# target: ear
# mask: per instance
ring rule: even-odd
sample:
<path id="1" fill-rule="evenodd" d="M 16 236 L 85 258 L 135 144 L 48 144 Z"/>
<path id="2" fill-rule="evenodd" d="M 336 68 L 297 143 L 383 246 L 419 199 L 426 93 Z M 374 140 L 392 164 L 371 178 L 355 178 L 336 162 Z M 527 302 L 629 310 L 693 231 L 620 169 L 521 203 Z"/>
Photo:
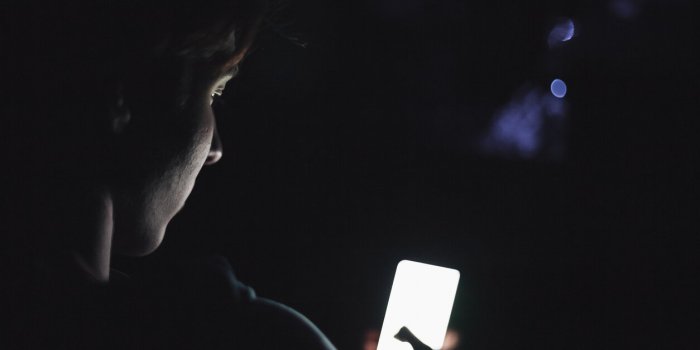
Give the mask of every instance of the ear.
<path id="1" fill-rule="evenodd" d="M 123 87 L 120 85 L 116 90 L 116 94 L 114 95 L 110 104 L 109 121 L 110 131 L 116 135 L 122 133 L 125 128 L 127 127 L 131 120 L 131 112 L 125 100 L 123 92 Z"/>

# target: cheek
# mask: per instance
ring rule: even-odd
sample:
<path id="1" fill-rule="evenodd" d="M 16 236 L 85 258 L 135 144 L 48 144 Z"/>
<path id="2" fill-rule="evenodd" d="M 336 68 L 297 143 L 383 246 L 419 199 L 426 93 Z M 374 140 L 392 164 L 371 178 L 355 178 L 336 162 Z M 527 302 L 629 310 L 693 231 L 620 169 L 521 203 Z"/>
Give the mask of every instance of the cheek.
<path id="1" fill-rule="evenodd" d="M 204 164 L 208 155 L 214 131 L 214 116 L 209 106 L 201 102 L 177 113 L 146 116 L 140 118 L 152 117 L 146 125 L 133 125 L 132 133 L 120 153 L 120 160 L 118 167 L 121 181 L 125 186 L 139 188 L 144 192 L 151 193 L 155 192 L 160 197 L 180 197 L 182 192 L 187 193 L 193 185 L 194 179 Z"/>
<path id="2" fill-rule="evenodd" d="M 202 98 L 178 113 L 167 113 L 154 109 L 141 111 L 150 113 L 133 114 L 134 121 L 139 121 L 131 125 L 124 137 L 115 159 L 114 186 L 116 199 L 115 214 L 119 219 L 115 221 L 115 243 L 123 253 L 140 255 L 146 254 L 156 248 L 162 239 L 167 225 L 174 215 L 182 208 L 194 185 L 197 176 L 208 157 L 215 127 L 215 119 L 207 99 Z"/>
<path id="3" fill-rule="evenodd" d="M 193 120 L 195 124 L 191 126 L 194 133 L 191 138 L 192 142 L 191 146 L 192 148 L 192 162 L 196 163 L 199 169 L 201 168 L 208 157 L 212 142 L 215 128 L 215 118 L 209 103 L 202 103 L 193 114 Z"/>
<path id="4" fill-rule="evenodd" d="M 197 177 L 208 157 L 215 128 L 214 116 L 209 105 L 200 104 L 197 108 L 193 108 L 190 113 L 183 114 L 182 124 L 179 125 L 180 129 L 173 132 L 177 137 L 172 141 L 170 163 L 166 167 L 163 179 L 166 183 L 168 196 L 177 202 L 184 201 L 191 191 Z"/>

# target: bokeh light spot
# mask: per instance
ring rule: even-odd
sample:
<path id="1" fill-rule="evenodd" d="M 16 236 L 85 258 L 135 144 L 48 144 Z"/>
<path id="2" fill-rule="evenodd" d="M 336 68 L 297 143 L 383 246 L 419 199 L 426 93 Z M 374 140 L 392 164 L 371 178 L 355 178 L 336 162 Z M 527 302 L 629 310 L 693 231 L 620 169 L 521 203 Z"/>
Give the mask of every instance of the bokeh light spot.
<path id="1" fill-rule="evenodd" d="M 559 79 L 554 79 L 551 84 L 550 87 L 551 92 L 554 96 L 558 98 L 562 98 L 566 96 L 567 92 L 567 86 L 565 82 L 563 80 Z"/>
<path id="2" fill-rule="evenodd" d="M 574 37 L 575 33 L 575 26 L 572 20 L 567 18 L 559 21 L 554 26 L 550 32 L 548 38 L 548 43 L 550 47 L 558 46 L 557 45 L 570 40 Z"/>
<path id="3" fill-rule="evenodd" d="M 610 10 L 619 17 L 623 19 L 632 19 L 638 15 L 640 11 L 638 1 L 632 0 L 612 0 L 610 3 Z"/>

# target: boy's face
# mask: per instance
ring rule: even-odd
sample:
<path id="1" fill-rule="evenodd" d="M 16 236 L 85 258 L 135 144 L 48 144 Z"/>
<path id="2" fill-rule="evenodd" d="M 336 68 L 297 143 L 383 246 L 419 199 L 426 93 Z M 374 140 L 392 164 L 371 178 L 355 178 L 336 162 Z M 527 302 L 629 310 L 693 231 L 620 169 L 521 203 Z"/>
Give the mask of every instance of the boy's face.
<path id="1" fill-rule="evenodd" d="M 213 99 L 222 92 L 225 85 L 234 75 L 230 72 L 222 72 L 222 69 L 181 66 L 174 69 L 145 74 L 131 82 L 131 86 L 125 86 L 125 99 L 130 102 L 131 115 L 129 123 L 117 140 L 114 163 L 116 171 L 112 180 L 114 219 L 113 251 L 129 255 L 145 255 L 156 249 L 162 241 L 168 223 L 183 206 L 193 187 L 197 176 L 203 166 L 217 162 L 222 155 L 221 143 L 217 135 L 215 117 L 211 106 Z"/>

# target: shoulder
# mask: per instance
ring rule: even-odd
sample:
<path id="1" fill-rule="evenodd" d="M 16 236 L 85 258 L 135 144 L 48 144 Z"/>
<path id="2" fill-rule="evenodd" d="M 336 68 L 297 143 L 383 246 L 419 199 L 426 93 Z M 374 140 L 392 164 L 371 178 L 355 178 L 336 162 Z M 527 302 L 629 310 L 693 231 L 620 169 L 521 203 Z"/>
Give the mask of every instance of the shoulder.
<path id="1" fill-rule="evenodd" d="M 289 349 L 330 350 L 335 348 L 325 335 L 307 318 L 297 311 L 283 304 L 264 298 L 257 297 L 253 289 L 238 280 L 227 260 L 219 255 L 193 260 L 169 269 L 167 273 L 160 273 L 145 285 L 148 306 L 155 318 L 146 322 L 155 326 L 156 334 L 152 334 L 152 339 L 172 343 L 210 349 L 237 349 L 241 348 L 270 349 Z"/>
<path id="2" fill-rule="evenodd" d="M 330 350 L 335 348 L 325 335 L 306 317 L 289 306 L 264 298 L 255 298 L 245 305 L 249 316 L 249 335 L 258 340 L 259 348 L 325 349 Z"/>

